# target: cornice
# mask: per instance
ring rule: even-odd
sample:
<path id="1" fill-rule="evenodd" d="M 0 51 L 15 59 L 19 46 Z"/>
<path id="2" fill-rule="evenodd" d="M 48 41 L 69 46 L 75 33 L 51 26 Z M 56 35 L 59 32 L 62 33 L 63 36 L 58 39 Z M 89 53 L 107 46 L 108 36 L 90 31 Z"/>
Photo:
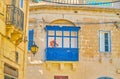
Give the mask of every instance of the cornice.
<path id="1" fill-rule="evenodd" d="M 28 10 L 32 11 L 43 10 L 76 10 L 80 11 L 78 10 L 87 11 L 91 11 L 104 12 L 109 12 L 120 13 L 120 9 L 110 8 L 102 8 L 98 7 L 84 6 L 68 6 L 60 5 L 56 5 L 52 4 L 54 5 L 50 5 L 46 4 L 48 5 L 42 4 L 44 5 L 40 4 L 42 5 L 34 5 L 30 6 L 30 9 Z"/>

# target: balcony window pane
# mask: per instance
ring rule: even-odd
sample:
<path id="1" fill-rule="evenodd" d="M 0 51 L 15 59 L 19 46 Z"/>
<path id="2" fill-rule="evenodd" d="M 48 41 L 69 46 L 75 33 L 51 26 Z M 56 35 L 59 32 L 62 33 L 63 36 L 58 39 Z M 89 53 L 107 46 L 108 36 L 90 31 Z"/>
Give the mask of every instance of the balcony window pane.
<path id="1" fill-rule="evenodd" d="M 64 38 L 64 48 L 69 48 L 70 47 L 69 44 L 70 46 L 70 42 L 69 38 Z"/>
<path id="2" fill-rule="evenodd" d="M 53 36 L 54 36 L 54 31 L 48 31 L 48 35 Z"/>
<path id="3" fill-rule="evenodd" d="M 62 38 L 61 37 L 57 37 L 56 40 L 56 47 L 60 47 L 61 49 L 62 45 Z"/>
<path id="4" fill-rule="evenodd" d="M 70 32 L 68 31 L 64 31 L 64 36 L 69 36 L 70 34 Z"/>
<path id="5" fill-rule="evenodd" d="M 77 36 L 77 32 L 71 32 L 71 36 Z"/>
<path id="6" fill-rule="evenodd" d="M 77 38 L 71 38 L 71 48 L 77 48 Z"/>
<path id="7" fill-rule="evenodd" d="M 56 31 L 56 36 L 62 36 L 62 31 Z"/>
<path id="8" fill-rule="evenodd" d="M 48 47 L 54 47 L 54 43 L 51 42 L 54 41 L 54 37 L 48 37 Z"/>

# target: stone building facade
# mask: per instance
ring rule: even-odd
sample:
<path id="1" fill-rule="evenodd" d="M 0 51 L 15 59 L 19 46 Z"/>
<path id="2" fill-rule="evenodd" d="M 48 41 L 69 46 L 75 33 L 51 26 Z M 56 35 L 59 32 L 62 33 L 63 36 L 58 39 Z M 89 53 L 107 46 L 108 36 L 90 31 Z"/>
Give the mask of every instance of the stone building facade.
<path id="1" fill-rule="evenodd" d="M 120 34 L 120 29 L 119 25 L 120 19 L 120 9 L 114 8 L 107 8 L 90 6 L 68 5 L 44 2 L 43 0 L 43 2 L 33 3 L 31 3 L 29 11 L 30 11 L 29 26 L 29 39 L 32 35 L 33 37 L 34 38 L 28 40 L 36 41 L 35 42 L 38 47 L 39 47 L 39 51 L 33 57 L 33 55 L 29 50 L 28 54 L 27 75 L 26 73 L 27 79 L 120 79 L 120 40 L 119 42 Z M 52 44 L 52 40 L 54 40 L 54 43 L 52 47 Z"/>
<path id="2" fill-rule="evenodd" d="M 0 0 L 0 79 L 25 79 L 25 72 L 26 64 L 27 50 L 27 41 L 25 40 L 27 37 L 27 24 L 28 6 L 28 0 Z"/>

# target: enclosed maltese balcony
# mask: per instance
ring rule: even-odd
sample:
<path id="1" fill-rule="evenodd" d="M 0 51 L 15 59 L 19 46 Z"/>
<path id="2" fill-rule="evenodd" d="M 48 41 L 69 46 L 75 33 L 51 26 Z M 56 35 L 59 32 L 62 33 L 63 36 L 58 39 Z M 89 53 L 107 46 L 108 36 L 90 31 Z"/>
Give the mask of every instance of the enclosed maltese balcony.
<path id="1" fill-rule="evenodd" d="M 78 43 L 79 45 L 78 41 L 79 43 L 78 36 L 78 32 L 80 28 L 81 27 L 69 26 L 61 26 L 63 27 L 57 26 L 46 26 L 46 32 L 47 30 L 46 36 L 46 40 L 47 38 L 46 43 L 47 41 L 46 46 L 46 61 L 78 61 L 79 59 L 79 52 Z"/>

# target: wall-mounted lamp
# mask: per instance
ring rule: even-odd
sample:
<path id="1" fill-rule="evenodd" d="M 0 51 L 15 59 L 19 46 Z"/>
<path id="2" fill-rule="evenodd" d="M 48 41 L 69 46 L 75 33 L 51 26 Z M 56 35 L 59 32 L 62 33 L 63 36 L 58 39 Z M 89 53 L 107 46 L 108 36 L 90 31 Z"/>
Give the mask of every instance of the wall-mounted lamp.
<path id="1" fill-rule="evenodd" d="M 31 49 L 31 51 L 33 54 L 34 56 L 38 51 L 38 47 L 35 43 L 34 41 L 33 44 L 30 49 Z"/>

